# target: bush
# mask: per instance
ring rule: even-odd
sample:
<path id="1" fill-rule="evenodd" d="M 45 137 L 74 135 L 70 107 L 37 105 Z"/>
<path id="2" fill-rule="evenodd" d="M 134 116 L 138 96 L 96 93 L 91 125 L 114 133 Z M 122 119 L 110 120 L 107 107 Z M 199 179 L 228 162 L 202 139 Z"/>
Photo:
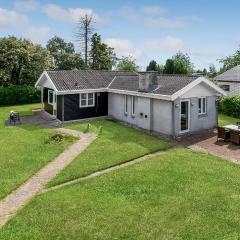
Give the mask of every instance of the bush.
<path id="1" fill-rule="evenodd" d="M 40 90 L 34 87 L 30 86 L 12 86 L 8 87 L 0 87 L 0 106 L 7 105 L 23 104 L 30 103 L 37 103 L 41 101 L 41 94 Z"/>
<path id="2" fill-rule="evenodd" d="M 225 96 L 227 97 L 222 97 L 219 102 L 219 111 L 226 115 L 231 116 L 236 118 L 240 118 L 240 96 Z"/>

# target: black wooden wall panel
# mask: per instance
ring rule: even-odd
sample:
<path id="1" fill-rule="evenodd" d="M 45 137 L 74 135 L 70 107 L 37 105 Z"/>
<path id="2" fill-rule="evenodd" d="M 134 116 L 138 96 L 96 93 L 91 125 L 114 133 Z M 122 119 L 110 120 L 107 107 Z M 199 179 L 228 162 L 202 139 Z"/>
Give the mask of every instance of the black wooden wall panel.
<path id="1" fill-rule="evenodd" d="M 59 95 L 57 95 L 57 118 L 62 121 L 62 102 L 63 96 Z"/>
<path id="2" fill-rule="evenodd" d="M 67 121 L 80 119 L 89 118 L 101 116 L 104 116 L 108 114 L 108 93 L 95 93 L 95 106 L 93 107 L 80 108 L 80 104 L 79 103 L 80 99 L 79 94 L 74 94 L 64 95 L 64 121 Z"/>

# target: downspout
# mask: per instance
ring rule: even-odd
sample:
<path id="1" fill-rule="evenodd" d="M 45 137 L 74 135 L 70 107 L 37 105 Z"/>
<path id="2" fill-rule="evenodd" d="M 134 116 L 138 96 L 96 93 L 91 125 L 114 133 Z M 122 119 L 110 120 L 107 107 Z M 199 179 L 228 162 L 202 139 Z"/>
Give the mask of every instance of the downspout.
<path id="1" fill-rule="evenodd" d="M 62 122 L 64 122 L 64 112 L 65 108 L 64 103 L 64 95 L 62 95 Z"/>
<path id="2" fill-rule="evenodd" d="M 43 95 L 43 87 L 41 87 L 41 110 L 44 110 Z"/>
<path id="3" fill-rule="evenodd" d="M 175 108 L 175 104 L 173 100 L 172 103 L 172 135 L 174 139 L 175 135 L 175 114 L 174 110 Z"/>

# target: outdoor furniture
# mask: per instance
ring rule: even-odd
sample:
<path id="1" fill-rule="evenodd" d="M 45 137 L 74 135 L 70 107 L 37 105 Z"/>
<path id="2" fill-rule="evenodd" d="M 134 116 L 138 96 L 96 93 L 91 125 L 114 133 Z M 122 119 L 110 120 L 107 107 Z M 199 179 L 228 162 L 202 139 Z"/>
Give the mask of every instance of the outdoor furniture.
<path id="1" fill-rule="evenodd" d="M 220 139 L 224 139 L 222 140 L 226 141 L 230 139 L 230 131 L 227 130 L 223 127 L 218 127 L 217 130 L 217 141 Z"/>
<path id="2" fill-rule="evenodd" d="M 240 132 L 238 131 L 231 131 L 230 134 L 230 140 L 231 142 L 236 144 L 239 145 L 240 145 Z"/>
<path id="3" fill-rule="evenodd" d="M 18 112 L 14 111 L 10 111 L 9 120 L 9 124 L 13 123 L 15 126 L 16 122 L 17 122 L 21 123 L 20 116 Z"/>

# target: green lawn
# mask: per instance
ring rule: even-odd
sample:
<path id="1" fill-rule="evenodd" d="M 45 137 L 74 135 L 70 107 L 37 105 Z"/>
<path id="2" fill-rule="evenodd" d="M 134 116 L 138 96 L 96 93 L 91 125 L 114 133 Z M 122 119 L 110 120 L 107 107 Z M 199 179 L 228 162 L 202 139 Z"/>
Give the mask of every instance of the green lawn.
<path id="1" fill-rule="evenodd" d="M 57 143 L 45 143 L 48 138 L 55 130 L 45 129 L 39 126 L 27 125 L 20 125 L 13 127 L 6 127 L 4 123 L 6 118 L 8 118 L 10 110 L 14 110 L 19 111 L 21 116 L 31 114 L 31 109 L 40 107 L 40 104 L 31 104 L 29 105 L 25 105 L 4 107 L 0 107 L 0 183 L 0 199 L 2 198 L 16 188 L 30 177 L 38 170 L 61 153 L 68 145 L 75 140 L 71 137 L 67 137 L 63 142 Z"/>
<path id="2" fill-rule="evenodd" d="M 97 170 L 105 168 L 119 163 L 124 162 L 158 150 L 163 150 L 168 148 L 172 145 L 159 139 L 143 133 L 139 131 L 108 120 L 91 121 L 90 131 L 99 134 L 99 127 L 102 126 L 102 132 L 93 143 L 53 180 L 47 186 L 53 186 L 88 174 Z M 85 131 L 88 123 L 71 124 L 64 127 L 82 131 Z"/>
<path id="3" fill-rule="evenodd" d="M 218 122 L 219 126 L 222 126 L 232 124 L 236 124 L 236 122 L 240 122 L 240 119 L 235 118 L 233 117 L 227 116 L 223 114 L 219 114 Z"/>
<path id="4" fill-rule="evenodd" d="M 38 196 L 26 207 L 17 214 L 0 232 L 0 239 L 22 240 L 29 239 L 70 239 L 97 240 L 128 239 L 137 239 L 141 240 L 150 239 L 239 239 L 240 233 L 240 166 L 217 157 L 184 149 L 179 148 L 170 150 L 162 155 L 123 169 L 119 170 Z"/>

